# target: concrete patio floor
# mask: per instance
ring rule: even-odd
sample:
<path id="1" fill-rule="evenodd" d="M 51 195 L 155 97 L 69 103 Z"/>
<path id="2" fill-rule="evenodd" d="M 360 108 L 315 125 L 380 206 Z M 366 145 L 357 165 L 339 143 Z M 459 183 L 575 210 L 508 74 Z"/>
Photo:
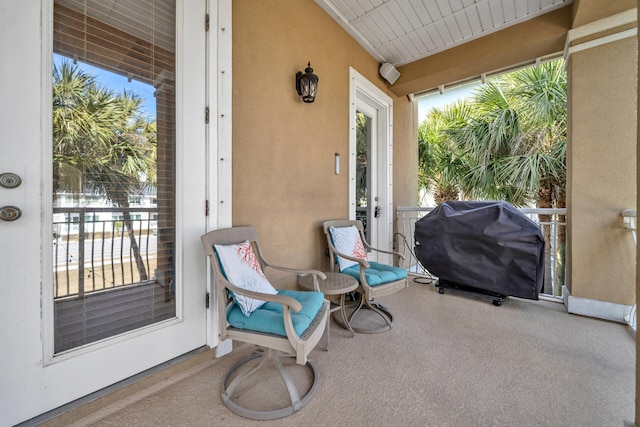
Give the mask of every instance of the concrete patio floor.
<path id="1" fill-rule="evenodd" d="M 182 363 L 67 412 L 41 425 L 50 426 L 237 426 L 256 425 L 301 426 L 570 426 L 619 427 L 634 419 L 635 361 L 635 332 L 626 325 L 568 314 L 561 303 L 506 298 L 501 307 L 492 306 L 491 300 L 450 290 L 442 296 L 434 286 L 411 282 L 409 288 L 379 300 L 395 314 L 395 328 L 382 334 L 357 334 L 353 337 L 332 322 L 330 351 L 323 350 L 323 341 L 311 356 L 320 377 L 317 392 L 309 404 L 300 411 L 284 419 L 262 422 L 246 420 L 234 414 L 221 403 L 220 381 L 228 368 L 251 349 L 241 344 L 229 355 L 215 360 L 213 350 L 204 351 Z"/>

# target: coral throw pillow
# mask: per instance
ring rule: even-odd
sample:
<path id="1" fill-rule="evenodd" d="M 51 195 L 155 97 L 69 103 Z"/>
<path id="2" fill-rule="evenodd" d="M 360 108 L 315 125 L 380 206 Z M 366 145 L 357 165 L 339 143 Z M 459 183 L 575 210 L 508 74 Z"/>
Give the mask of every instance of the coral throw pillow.
<path id="1" fill-rule="evenodd" d="M 235 286 L 244 289 L 274 295 L 278 293 L 276 289 L 269 283 L 260 266 L 259 261 L 255 254 L 249 241 L 245 241 L 241 243 L 229 245 L 214 245 L 219 260 L 222 267 L 223 273 L 229 282 Z M 249 317 L 251 313 L 265 304 L 265 301 L 259 300 L 245 296 L 233 294 L 236 302 L 245 316 Z"/>
<path id="2" fill-rule="evenodd" d="M 367 258 L 367 254 L 358 230 L 354 225 L 347 227 L 330 227 L 329 229 L 333 244 L 337 251 L 356 258 L 365 259 Z M 338 256 L 338 262 L 340 270 L 341 271 L 359 263 Z"/>

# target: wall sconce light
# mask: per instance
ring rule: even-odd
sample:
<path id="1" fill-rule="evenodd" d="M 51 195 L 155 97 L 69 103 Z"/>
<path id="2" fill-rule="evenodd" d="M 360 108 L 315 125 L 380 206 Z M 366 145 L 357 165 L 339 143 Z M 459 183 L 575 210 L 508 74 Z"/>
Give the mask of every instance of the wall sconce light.
<path id="1" fill-rule="evenodd" d="M 304 74 L 300 70 L 296 74 L 296 91 L 302 98 L 305 103 L 310 103 L 314 102 L 317 90 L 318 81 L 319 81 L 318 77 L 314 74 L 309 62 Z"/>

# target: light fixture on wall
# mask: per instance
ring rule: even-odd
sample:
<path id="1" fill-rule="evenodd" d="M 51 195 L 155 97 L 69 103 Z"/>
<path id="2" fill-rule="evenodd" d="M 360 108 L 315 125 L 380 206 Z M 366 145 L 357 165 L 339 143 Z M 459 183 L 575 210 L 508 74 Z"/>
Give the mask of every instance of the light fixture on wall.
<path id="1" fill-rule="evenodd" d="M 313 70 L 310 66 L 310 62 L 309 62 L 304 74 L 300 70 L 296 74 L 296 91 L 302 98 L 305 103 L 310 103 L 314 102 L 317 90 L 318 82 L 319 80 L 317 75 L 313 74 Z"/>

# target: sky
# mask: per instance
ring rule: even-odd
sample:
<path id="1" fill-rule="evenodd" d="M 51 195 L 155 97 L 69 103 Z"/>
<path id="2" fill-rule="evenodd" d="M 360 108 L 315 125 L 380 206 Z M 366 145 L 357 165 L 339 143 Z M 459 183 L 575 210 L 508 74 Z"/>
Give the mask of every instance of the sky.
<path id="1" fill-rule="evenodd" d="M 141 97 L 144 101 L 142 107 L 151 117 L 152 119 L 156 119 L 156 104 L 154 96 L 155 89 L 151 85 L 132 79 L 130 83 L 126 77 L 98 68 L 82 62 L 78 60 L 77 64 L 80 69 L 94 76 L 96 81 L 99 85 L 107 87 L 114 92 L 121 93 L 125 90 L 135 93 Z M 73 60 L 54 53 L 53 58 L 54 64 L 59 65 L 65 60 L 70 61 Z"/>
<path id="2" fill-rule="evenodd" d="M 480 80 L 462 85 L 446 89 L 443 94 L 437 92 L 427 95 L 418 98 L 418 115 L 419 119 L 418 123 L 421 123 L 426 117 L 431 108 L 435 107 L 440 108 L 445 105 L 457 102 L 457 100 L 469 97 L 472 93 L 481 83 Z"/>

